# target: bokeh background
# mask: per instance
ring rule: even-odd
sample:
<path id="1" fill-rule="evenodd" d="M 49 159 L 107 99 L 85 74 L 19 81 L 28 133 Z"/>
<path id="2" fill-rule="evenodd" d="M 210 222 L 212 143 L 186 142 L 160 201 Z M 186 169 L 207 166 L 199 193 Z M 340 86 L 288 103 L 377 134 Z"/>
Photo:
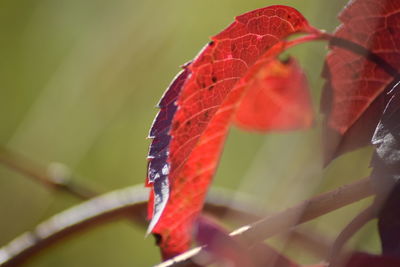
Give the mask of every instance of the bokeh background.
<path id="1" fill-rule="evenodd" d="M 146 157 L 149 141 L 146 137 L 156 112 L 155 105 L 170 81 L 179 70 L 179 66 L 193 58 L 208 39 L 231 23 L 235 16 L 254 9 L 274 4 L 286 4 L 298 8 L 314 26 L 331 31 L 338 25 L 336 15 L 348 1 L 308 0 L 276 1 L 254 0 L 243 1 L 221 0 L 186 1 L 182 0 L 155 1 L 151 0 L 1 0 L 0 8 L 0 145 L 23 154 L 44 166 L 58 161 L 68 167 L 76 180 L 104 192 L 144 182 L 146 171 Z M 322 170 L 320 127 L 320 116 L 314 129 L 305 132 L 258 134 L 232 129 L 214 182 L 215 186 L 229 188 L 252 196 L 257 206 L 273 211 L 278 211 L 313 195 L 368 175 L 368 165 L 371 152 L 368 148 L 351 153 L 335 161 L 326 169 Z M 126 221 L 120 221 L 98 227 L 86 233 L 65 241 L 29 261 L 25 266 L 148 266 L 159 262 L 159 254 L 152 237 L 144 238 L 145 230 Z M 0 165 L 0 246 L 54 214 L 79 203 L 77 199 L 66 194 L 52 191 L 14 171 Z M 298 58 L 308 74 L 316 110 L 318 110 L 322 82 L 320 75 L 326 48 L 326 43 L 303 44 L 289 52 Z M 326 238 L 333 238 L 355 213 L 371 201 L 366 200 L 323 217 L 307 226 Z M 373 252 L 380 251 L 373 221 L 353 241 L 354 246 Z M 295 249 L 288 249 L 292 255 L 301 254 Z M 306 263 L 313 258 L 299 256 Z"/>

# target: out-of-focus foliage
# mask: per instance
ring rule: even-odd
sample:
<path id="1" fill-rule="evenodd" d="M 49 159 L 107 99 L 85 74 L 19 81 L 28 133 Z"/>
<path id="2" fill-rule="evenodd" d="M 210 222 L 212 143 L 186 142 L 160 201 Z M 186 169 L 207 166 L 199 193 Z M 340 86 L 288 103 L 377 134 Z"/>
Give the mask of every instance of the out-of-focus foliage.
<path id="1" fill-rule="evenodd" d="M 192 58 L 208 39 L 231 22 L 234 16 L 256 8 L 274 4 L 286 4 L 298 8 L 313 25 L 331 31 L 338 23 L 335 17 L 346 1 L 322 1 L 318 0 L 300 1 L 250 1 L 206 0 L 202 1 L 88 0 L 45 0 L 27 1 L 3 0 L 0 4 L 0 144 L 24 154 L 46 166 L 52 162 L 61 162 L 70 168 L 76 180 L 94 187 L 103 192 L 144 182 L 146 170 L 146 156 L 149 142 L 146 138 L 149 127 L 156 113 L 154 106 L 181 64 Z M 366 149 L 345 156 L 335 161 L 325 170 L 321 171 L 320 130 L 316 129 L 308 132 L 270 135 L 266 136 L 241 132 L 235 129 L 231 133 L 214 184 L 250 193 L 270 210 L 279 210 L 319 192 L 367 175 L 370 150 Z M 152 238 L 144 239 L 144 230 L 124 221 L 106 225 L 62 243 L 29 262 L 28 266 L 147 266 L 159 261 L 158 251 Z M 53 192 L 0 165 L 0 245 L 4 245 L 14 237 L 55 213 L 79 202 L 64 193 Z M 325 53 L 325 44 L 314 43 L 304 45 L 288 52 L 295 53 L 308 73 L 317 110 L 322 83 L 320 73 Z M 331 238 L 365 202 L 353 206 L 330 214 L 313 223 L 314 229 Z M 362 242 L 355 243 L 371 249 L 366 234 Z"/>

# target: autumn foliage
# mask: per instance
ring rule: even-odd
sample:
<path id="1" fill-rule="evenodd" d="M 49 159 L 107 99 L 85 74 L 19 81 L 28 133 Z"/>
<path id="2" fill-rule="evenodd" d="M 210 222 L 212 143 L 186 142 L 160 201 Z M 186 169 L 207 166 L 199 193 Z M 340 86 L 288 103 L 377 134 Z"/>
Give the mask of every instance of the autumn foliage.
<path id="1" fill-rule="evenodd" d="M 193 61 L 185 65 L 183 70 L 169 88 L 160 102 L 161 109 L 152 127 L 150 135 L 154 140 L 151 146 L 148 182 L 153 183 L 154 197 L 154 208 L 149 214 L 152 220 L 149 230 L 161 236 L 160 246 L 166 259 L 188 249 L 190 245 L 192 225 L 201 209 L 209 185 L 216 168 L 222 147 L 231 121 L 234 115 L 237 123 L 245 128 L 264 130 L 304 128 L 311 125 L 312 115 L 305 77 L 294 60 L 283 64 L 276 58 L 285 48 L 285 38 L 294 33 L 311 33 L 315 31 L 297 11 L 289 7 L 275 6 L 250 12 L 236 18 L 235 22 L 226 29 L 212 38 L 212 40 Z M 292 102 L 293 106 L 277 118 L 267 114 L 278 113 L 286 101 Z M 278 93 L 285 86 L 285 94 Z M 166 134 L 165 141 L 158 141 Z M 255 120 L 253 114 L 257 114 L 259 120 Z M 168 100 L 174 94 L 173 101 Z"/>
<path id="2" fill-rule="evenodd" d="M 383 256 L 371 255 L 358 252 L 350 256 L 345 266 L 399 266 L 400 249 L 400 226 L 397 208 L 399 203 L 397 180 L 400 173 L 399 112 L 400 103 L 397 91 L 400 63 L 400 1 L 355 0 L 350 2 L 338 17 L 342 23 L 332 35 L 311 26 L 299 12 L 291 7 L 278 5 L 258 9 L 236 17 L 234 22 L 215 36 L 211 40 L 193 60 L 185 65 L 166 91 L 159 104 L 160 109 L 150 131 L 151 144 L 150 148 L 147 184 L 151 189 L 148 217 L 151 221 L 148 231 L 156 235 L 164 260 L 178 255 L 190 248 L 196 223 L 201 230 L 205 223 L 199 217 L 209 185 L 215 172 L 228 131 L 233 122 L 242 129 L 261 132 L 302 130 L 314 126 L 314 117 L 306 75 L 293 56 L 283 61 L 279 57 L 287 48 L 309 41 L 329 41 L 329 51 L 326 58 L 323 76 L 326 80 L 321 101 L 321 110 L 325 117 L 323 137 L 326 164 L 343 153 L 373 143 L 377 148 L 372 162 L 374 183 L 377 187 L 376 211 L 379 217 L 379 228 L 382 239 Z M 249 254 L 233 261 L 245 261 L 247 266 L 262 266 L 246 259 L 254 256 Z M 280 266 L 300 266 L 288 259 Z M 196 237 L 206 245 L 213 246 L 206 238 Z"/>

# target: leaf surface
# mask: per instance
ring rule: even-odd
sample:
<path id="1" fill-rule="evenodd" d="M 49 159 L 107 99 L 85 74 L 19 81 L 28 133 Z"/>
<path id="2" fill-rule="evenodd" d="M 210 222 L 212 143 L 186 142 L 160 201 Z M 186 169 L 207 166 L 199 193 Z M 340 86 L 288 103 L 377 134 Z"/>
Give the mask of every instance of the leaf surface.
<path id="1" fill-rule="evenodd" d="M 312 124 L 313 116 L 311 109 L 310 95 L 308 93 L 308 83 L 304 74 L 300 67 L 294 58 L 289 58 L 287 61 L 271 60 L 266 64 L 260 64 L 260 69 L 257 69 L 257 74 L 252 77 L 251 83 L 240 101 L 234 116 L 234 122 L 240 127 L 247 130 L 263 131 L 278 130 L 287 130 L 307 128 Z"/>
<path id="2" fill-rule="evenodd" d="M 149 204 L 149 217 L 152 219 L 148 230 L 157 236 L 165 260 L 188 249 L 190 245 L 193 223 L 201 210 L 208 187 L 216 168 L 232 117 L 244 94 L 262 87 L 265 94 L 271 90 L 276 98 L 274 110 L 283 107 L 276 107 L 296 94 L 302 99 L 309 98 L 308 93 L 301 83 L 302 92 L 293 93 L 287 92 L 283 93 L 284 97 L 280 101 L 278 91 L 299 90 L 293 86 L 275 88 L 278 83 L 271 81 L 272 77 L 287 83 L 290 79 L 285 73 L 299 73 L 296 63 L 283 64 L 277 62 L 276 56 L 285 49 L 285 38 L 294 33 L 315 33 L 315 29 L 311 27 L 300 13 L 292 8 L 284 6 L 272 6 L 249 12 L 237 17 L 229 27 L 213 37 L 211 41 L 189 65 L 188 63 L 167 90 L 159 105 L 161 109 L 154 122 L 149 135 L 153 140 L 150 147 L 147 183 L 152 189 Z M 297 107 L 304 112 L 298 119 L 289 118 L 284 126 L 277 127 L 277 122 L 270 123 L 264 130 L 276 128 L 304 128 L 311 125 L 311 106 Z M 252 126 L 268 125 L 264 117 L 262 122 L 251 122 L 244 120 L 243 125 Z M 281 64 L 279 73 L 272 74 L 269 67 Z M 304 100 L 302 104 L 309 106 L 310 100 Z M 296 77 L 302 81 L 305 79 Z"/>
<path id="3" fill-rule="evenodd" d="M 336 156 L 349 150 L 368 144 L 381 114 L 388 100 L 384 96 L 386 88 L 390 88 L 394 76 L 398 76 L 397 70 L 400 69 L 400 2 L 390 0 L 386 1 L 378 0 L 353 0 L 348 4 L 339 17 L 342 23 L 334 33 L 335 37 L 342 38 L 353 43 L 353 44 L 347 42 L 346 47 L 352 46 L 353 52 L 336 45 L 341 41 L 335 40 L 331 41 L 331 50 L 327 57 L 323 76 L 327 79 L 321 104 L 323 112 L 327 115 L 325 140 L 327 144 L 325 148 L 327 163 Z M 360 50 L 360 46 L 366 48 Z"/>

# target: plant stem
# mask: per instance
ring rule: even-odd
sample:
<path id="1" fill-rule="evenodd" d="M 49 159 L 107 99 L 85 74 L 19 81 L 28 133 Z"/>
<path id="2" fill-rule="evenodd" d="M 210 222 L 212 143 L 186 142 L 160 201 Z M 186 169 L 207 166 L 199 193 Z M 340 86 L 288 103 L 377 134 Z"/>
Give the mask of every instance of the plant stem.
<path id="1" fill-rule="evenodd" d="M 275 215 L 269 216 L 243 229 L 239 229 L 234 233 L 239 239 L 248 240 L 250 244 L 256 242 L 261 241 L 287 229 L 291 227 L 311 220 L 330 212 L 365 198 L 373 194 L 369 178 L 369 177 L 333 190 L 314 197 Z"/>
<path id="2" fill-rule="evenodd" d="M 368 222 L 376 217 L 376 207 L 372 204 L 365 209 L 361 212 L 348 223 L 344 229 L 340 232 L 332 246 L 328 261 L 330 263 L 328 267 L 340 266 L 343 262 L 344 258 L 342 252 L 344 246 L 348 240 Z"/>
<path id="3" fill-rule="evenodd" d="M 33 231 L 25 233 L 15 239 L 5 246 L 0 249 L 0 266 L 4 267 L 17 266 L 52 245 L 63 240 L 73 235 L 95 227 L 107 222 L 126 218 L 145 228 L 147 224 L 146 217 L 147 209 L 148 191 L 142 184 L 108 193 L 92 199 L 71 208 L 52 217 L 46 221 L 38 225 Z M 234 193 L 228 190 L 222 189 L 212 189 L 207 198 L 204 211 L 218 218 L 226 218 L 227 213 L 233 218 L 239 218 L 243 221 L 253 220 L 260 217 L 251 212 L 255 210 L 252 204 L 241 201 L 234 201 L 233 198 Z M 325 247 L 324 251 L 328 251 L 329 245 L 315 240 L 300 232 L 294 232 L 297 241 L 308 244 L 310 248 L 319 247 Z"/>
<path id="4" fill-rule="evenodd" d="M 305 43 L 311 41 L 328 41 L 330 46 L 334 46 L 342 48 L 359 55 L 364 57 L 368 60 L 375 63 L 381 68 L 388 74 L 394 78 L 394 81 L 391 83 L 394 85 L 400 80 L 400 74 L 398 70 L 388 62 L 377 54 L 365 47 L 352 41 L 339 37 L 333 35 L 313 28 L 308 35 L 303 36 L 293 40 L 287 41 L 286 48 L 290 48 L 299 44 Z M 391 88 L 394 86 L 389 86 Z"/>
<path id="5" fill-rule="evenodd" d="M 142 186 L 138 186 L 120 190 L 100 196 L 94 200 L 74 207 L 53 217 L 37 226 L 35 231 L 26 233 L 15 239 L 8 245 L 0 249 L 0 266 L 13 266 L 22 262 L 51 245 L 60 241 L 76 232 L 80 232 L 88 229 L 92 226 L 107 222 L 114 219 L 127 218 L 133 222 L 145 227 L 147 223 L 145 219 L 148 194 L 147 190 Z M 97 193 L 81 185 L 74 183 L 65 176 L 52 176 L 43 167 L 31 160 L 13 151 L 0 147 L 0 162 L 11 169 L 16 171 L 51 189 L 64 191 L 83 200 L 94 197 Z M 206 204 L 205 211 L 216 217 L 220 217 L 236 223 L 248 223 L 260 219 L 259 213 L 266 214 L 262 211 L 256 212 L 252 204 L 241 201 L 232 201 L 233 193 L 223 189 L 212 189 Z M 294 242 L 300 245 L 319 257 L 326 254 L 329 247 L 328 242 L 314 233 L 310 233 L 306 231 L 294 231 L 290 233 Z M 250 209 L 254 213 L 248 213 Z M 132 195 L 128 197 L 130 191 Z M 64 224 L 58 222 L 68 222 Z"/>
<path id="6" fill-rule="evenodd" d="M 98 195 L 96 192 L 82 185 L 72 181 L 70 177 L 66 175 L 50 175 L 48 171 L 44 168 L 40 166 L 36 163 L 22 155 L 16 152 L 0 146 L 0 163 L 9 168 L 26 176 L 31 178 L 35 181 L 40 183 L 49 188 L 64 191 L 82 200 L 88 199 Z"/>
<path id="7" fill-rule="evenodd" d="M 285 48 L 288 49 L 300 44 L 306 43 L 312 41 L 326 41 L 326 39 L 324 37 L 323 33 L 314 33 L 306 35 L 305 35 L 295 39 L 287 41 L 285 45 Z"/>
<path id="8" fill-rule="evenodd" d="M 322 33 L 320 37 L 323 39 L 328 40 L 330 45 L 342 48 L 364 57 L 368 60 L 374 63 L 381 68 L 388 74 L 393 77 L 393 81 L 391 82 L 391 86 L 387 86 L 391 89 L 400 79 L 400 74 L 396 68 L 380 56 L 369 49 L 361 45 L 349 40 L 326 33 Z"/>

